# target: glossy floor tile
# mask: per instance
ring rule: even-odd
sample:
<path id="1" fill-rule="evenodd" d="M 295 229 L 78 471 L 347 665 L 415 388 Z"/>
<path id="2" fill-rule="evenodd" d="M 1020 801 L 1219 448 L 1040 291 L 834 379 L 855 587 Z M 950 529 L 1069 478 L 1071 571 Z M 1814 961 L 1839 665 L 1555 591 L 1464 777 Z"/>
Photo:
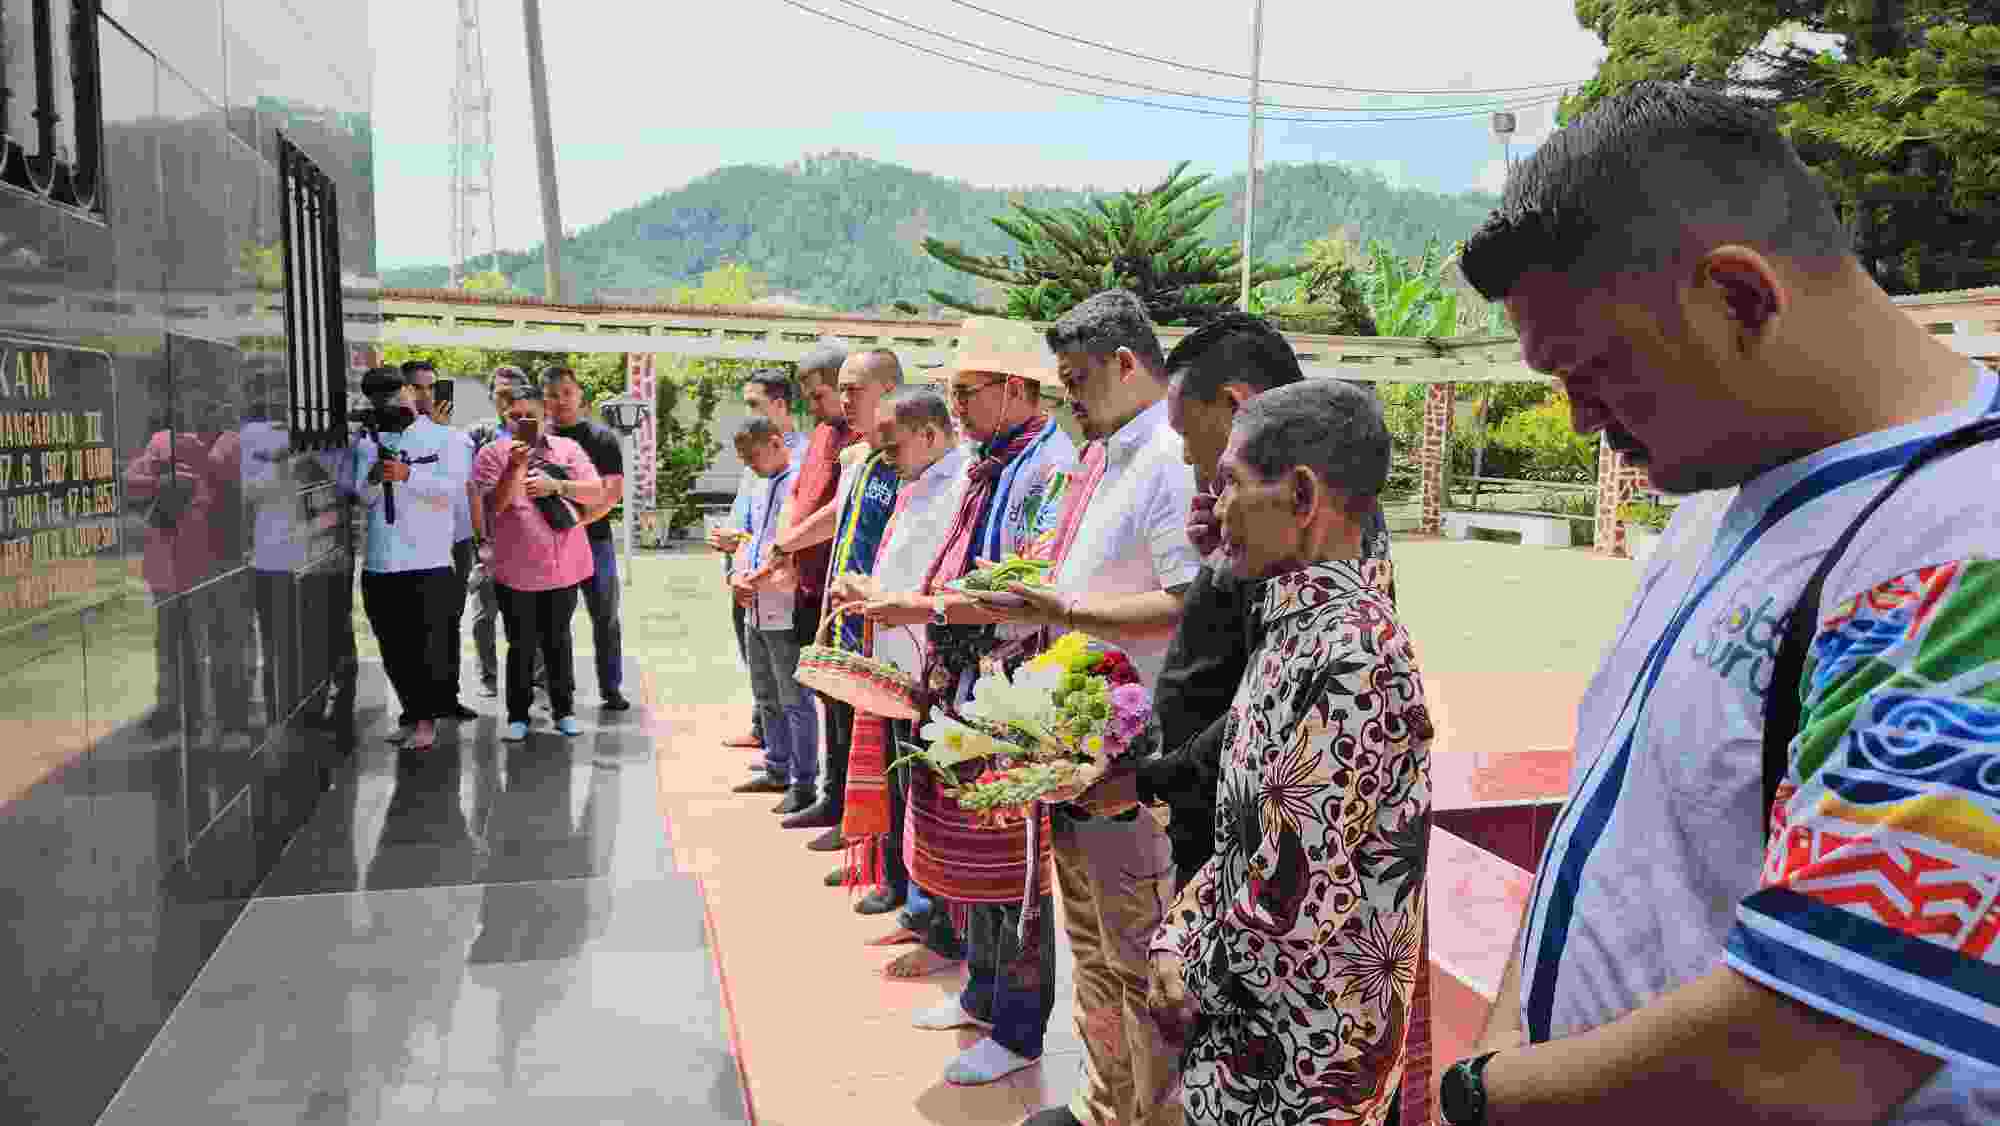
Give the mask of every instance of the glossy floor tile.
<path id="1" fill-rule="evenodd" d="M 460 724 L 427 753 L 399 752 L 380 738 L 393 719 L 376 707 L 358 751 L 219 946 L 101 1120 L 105 1124 L 181 1122 L 390 1124 L 449 1121 L 489 1123 L 733 1123 L 751 1120 L 698 877 L 676 872 L 658 793 L 655 744 L 643 704 L 567 739 L 546 732 L 521 744 L 501 744 L 490 719 Z M 378 669 L 368 668 L 362 694 L 382 695 Z"/>

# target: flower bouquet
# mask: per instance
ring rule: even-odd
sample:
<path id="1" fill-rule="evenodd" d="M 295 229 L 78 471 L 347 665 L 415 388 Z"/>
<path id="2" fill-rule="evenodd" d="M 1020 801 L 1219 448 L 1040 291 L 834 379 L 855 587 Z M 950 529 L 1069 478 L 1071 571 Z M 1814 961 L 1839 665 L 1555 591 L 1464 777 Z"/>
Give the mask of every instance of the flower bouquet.
<path id="1" fill-rule="evenodd" d="M 975 682 L 973 698 L 959 714 L 936 708 L 920 734 L 928 746 L 901 761 L 919 757 L 938 771 L 961 807 L 997 829 L 1030 818 L 1036 803 L 1057 804 L 1073 800 L 1126 755 L 1143 730 L 1151 708 L 1151 699 L 1126 655 L 1081 633 L 1070 633 L 1010 677 L 1003 672 L 987 672 Z"/>

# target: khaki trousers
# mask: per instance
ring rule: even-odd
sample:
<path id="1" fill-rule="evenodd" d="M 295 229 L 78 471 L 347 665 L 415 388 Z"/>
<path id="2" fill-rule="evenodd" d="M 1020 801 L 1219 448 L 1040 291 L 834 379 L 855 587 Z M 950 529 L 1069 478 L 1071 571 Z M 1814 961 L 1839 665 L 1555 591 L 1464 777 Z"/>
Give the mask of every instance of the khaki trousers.
<path id="1" fill-rule="evenodd" d="M 1150 941 L 1172 900 L 1173 874 L 1170 843 L 1156 814 L 1143 807 L 1134 821 L 1056 819 L 1052 834 L 1052 847 L 1065 927 L 1074 955 L 1075 1021 L 1085 1050 L 1080 1085 L 1068 1108 L 1084 1126 L 1181 1126 L 1183 1116 L 1178 1093 L 1178 1052 L 1164 1040 L 1147 1007 Z"/>

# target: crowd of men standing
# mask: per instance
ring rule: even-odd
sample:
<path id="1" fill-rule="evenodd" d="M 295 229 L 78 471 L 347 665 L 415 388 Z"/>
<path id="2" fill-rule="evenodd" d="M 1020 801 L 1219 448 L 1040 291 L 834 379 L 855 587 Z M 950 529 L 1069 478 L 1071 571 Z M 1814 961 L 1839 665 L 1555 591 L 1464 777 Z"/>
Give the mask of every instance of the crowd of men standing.
<path id="1" fill-rule="evenodd" d="M 622 447 L 614 431 L 583 416 L 584 393 L 572 369 L 554 365 L 533 381 L 517 368 L 503 365 L 487 381 L 498 421 L 460 431 L 448 425 L 456 399 L 436 396 L 438 373 L 429 361 L 370 369 L 361 385 L 370 407 L 345 481 L 367 514 L 360 592 L 401 712 L 393 740 L 416 752 L 435 745 L 438 722 L 478 718 L 461 700 L 464 609 L 475 602 L 473 633 L 482 696 L 492 698 L 502 693 L 494 619 L 503 623 L 508 643 L 505 683 L 506 741 L 524 740 L 532 723 L 536 688 L 542 689 L 555 730 L 577 736 L 571 619 L 580 599 L 591 619 L 601 707 L 626 711 L 616 555 L 605 518 L 622 494 Z"/>
<path id="2" fill-rule="evenodd" d="M 938 381 L 909 382 L 893 351 L 818 352 L 799 364 L 796 393 L 780 371 L 757 372 L 745 392 L 754 417 L 734 436 L 747 473 L 728 527 L 713 529 L 756 702 L 752 732 L 730 742 L 762 756 L 737 792 L 777 794 L 782 827 L 822 830 L 806 847 L 849 855 L 825 882 L 860 889 L 860 914 L 898 914 L 882 944 L 913 947 L 884 966 L 888 977 L 921 978 L 965 962 L 969 980 L 960 995 L 911 1017 L 920 1029 L 980 1028 L 986 1034 L 945 1069 L 952 1084 L 990 1084 L 1039 1060 L 1055 1004 L 1056 903 L 1076 962 L 1076 1018 L 1087 1051 L 1077 1097 L 1032 1117 L 1032 1126 L 1230 1120 L 1273 1090 L 1307 1101 L 1306 1090 L 1258 1062 L 1266 1048 L 1350 1068 L 1345 1107 L 1358 1121 L 1385 1122 L 1396 1104 L 1413 992 L 1409 958 L 1374 961 L 1366 1003 L 1318 998 L 1337 970 L 1322 963 L 1317 983 L 1275 980 L 1259 929 L 1235 922 L 1226 901 L 1254 870 L 1265 934 L 1310 936 L 1335 923 L 1405 938 L 1422 933 L 1421 866 L 1387 866 L 1333 883 L 1306 878 L 1305 851 L 1391 849 L 1428 820 L 1427 722 L 1408 641 L 1395 626 L 1379 500 L 1390 458 L 1387 432 L 1373 396 L 1340 383 L 1305 383 L 1289 343 L 1259 318 L 1220 317 L 1165 355 L 1144 306 L 1128 291 L 1097 294 L 1046 330 L 980 317 L 961 326 L 958 356 Z M 926 769 L 885 769 L 914 725 L 814 696 L 795 681 L 800 649 L 818 635 L 902 668 L 928 703 L 965 704 L 982 669 L 1016 668 L 1070 630 L 1119 646 L 1157 700 L 1150 755 L 1028 827 L 996 829 L 975 822 Z M 1254 807 L 1217 809 L 1218 787 L 1244 786 L 1258 758 L 1295 739 L 1303 724 L 1312 730 L 1297 755 L 1298 807 L 1262 830 Z M 1257 989 L 1310 991 L 1316 1015 L 1238 1021 L 1189 992 L 1214 966 L 1236 964 Z M 1005 608 L 946 589 L 981 564 L 1018 553 L 1052 561 L 1050 585 Z M 1366 741 L 1375 775 L 1338 820 L 1313 807 L 1331 783 L 1325 750 L 1340 741 Z M 791 398 L 803 394 L 817 423 L 804 441 L 789 431 Z M 1255 729 L 1231 727 L 1231 702 L 1258 697 Z M 1050 412 L 1063 399 L 1087 438 L 1081 450 Z M 1282 635 L 1286 648 L 1257 670 L 1252 655 Z M 1316 687 L 1295 699 L 1287 687 L 1302 677 Z"/>

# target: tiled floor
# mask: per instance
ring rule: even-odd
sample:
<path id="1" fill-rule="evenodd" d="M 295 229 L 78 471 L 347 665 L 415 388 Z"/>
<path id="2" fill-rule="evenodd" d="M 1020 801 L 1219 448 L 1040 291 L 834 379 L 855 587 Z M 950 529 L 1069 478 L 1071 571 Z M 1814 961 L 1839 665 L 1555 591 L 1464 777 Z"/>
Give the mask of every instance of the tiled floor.
<path id="1" fill-rule="evenodd" d="M 543 729 L 523 744 L 500 744 L 492 717 L 460 726 L 427 755 L 398 754 L 379 738 L 365 740 L 353 773 L 330 792 L 222 943 L 101 1121 L 105 1123 L 576 1123 L 728 1123 L 749 1121 L 697 877 L 677 870 L 660 814 L 654 744 L 642 712 L 601 716 L 573 741 Z"/>

